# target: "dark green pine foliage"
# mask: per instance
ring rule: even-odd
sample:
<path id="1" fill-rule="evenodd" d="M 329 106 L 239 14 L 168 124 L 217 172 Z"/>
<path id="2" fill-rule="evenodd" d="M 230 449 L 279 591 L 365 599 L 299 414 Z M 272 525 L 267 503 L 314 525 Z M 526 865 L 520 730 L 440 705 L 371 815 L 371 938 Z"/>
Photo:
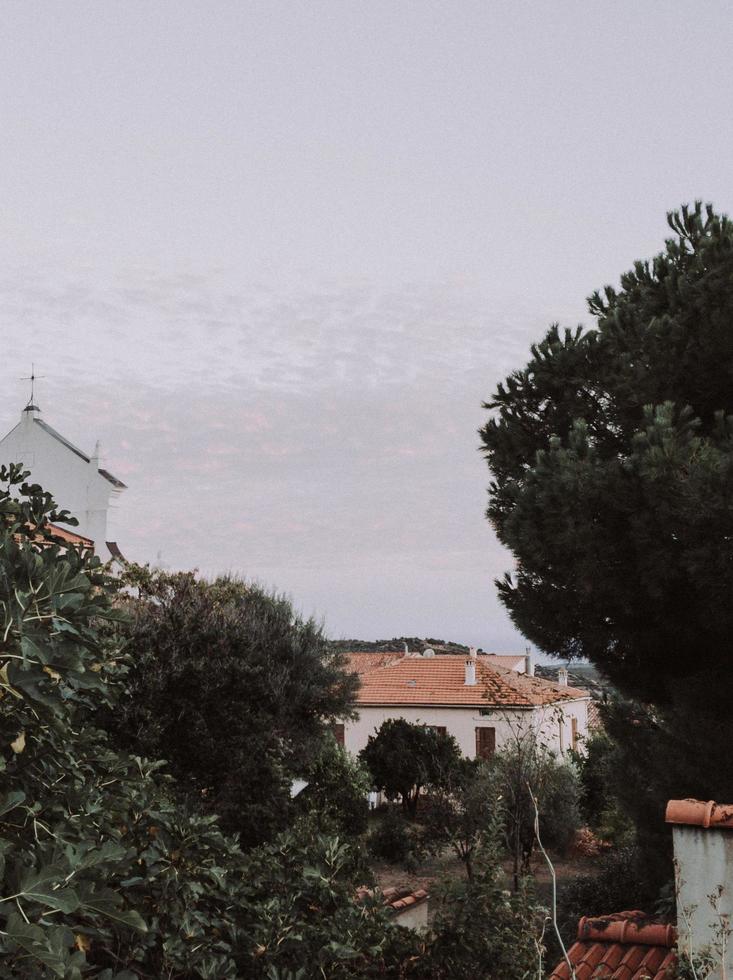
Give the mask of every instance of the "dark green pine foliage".
<path id="1" fill-rule="evenodd" d="M 679 754 L 666 764 L 665 792 L 733 799 L 733 765 L 724 749 L 728 714 L 733 695 L 730 644 L 733 625 L 733 223 L 699 204 L 668 216 L 672 234 L 661 254 L 622 275 L 619 290 L 608 287 L 588 300 L 595 326 L 562 331 L 554 325 L 541 343 L 533 346 L 528 366 L 510 376 L 485 406 L 492 414 L 480 435 L 493 478 L 488 515 L 500 539 L 516 556 L 516 569 L 498 584 L 500 595 L 518 628 L 543 650 L 566 659 L 587 657 L 627 696 L 655 707 L 645 724 Z M 662 821 L 659 796 L 650 809 Z"/>

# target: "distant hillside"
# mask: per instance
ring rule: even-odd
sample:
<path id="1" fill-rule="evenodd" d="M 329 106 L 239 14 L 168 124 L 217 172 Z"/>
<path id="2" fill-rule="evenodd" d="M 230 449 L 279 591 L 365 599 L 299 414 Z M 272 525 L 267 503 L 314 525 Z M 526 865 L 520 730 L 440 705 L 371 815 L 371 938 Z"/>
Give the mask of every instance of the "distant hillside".
<path id="1" fill-rule="evenodd" d="M 613 693 L 613 687 L 599 672 L 592 664 L 572 664 L 568 668 L 568 685 L 587 690 L 594 700 L 603 700 L 609 695 Z M 562 666 L 536 664 L 535 669 L 535 675 L 555 682 L 558 682 L 558 672 Z"/>
<path id="2" fill-rule="evenodd" d="M 388 640 L 368 641 L 354 639 L 330 640 L 330 644 L 333 648 L 341 651 L 358 652 L 404 652 L 406 644 L 408 653 L 421 653 L 428 648 L 432 648 L 438 654 L 447 654 L 466 655 L 469 650 L 468 646 L 453 642 L 434 638 L 404 637 L 396 637 Z M 483 653 L 482 649 L 478 647 L 478 652 Z"/>

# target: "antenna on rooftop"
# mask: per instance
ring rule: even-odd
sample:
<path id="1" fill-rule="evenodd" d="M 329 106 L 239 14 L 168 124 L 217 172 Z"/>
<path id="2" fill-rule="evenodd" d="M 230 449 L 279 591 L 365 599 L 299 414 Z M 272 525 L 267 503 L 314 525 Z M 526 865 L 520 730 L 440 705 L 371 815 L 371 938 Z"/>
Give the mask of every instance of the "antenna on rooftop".
<path id="1" fill-rule="evenodd" d="M 35 374 L 34 363 L 32 362 L 31 376 L 21 378 L 22 381 L 30 381 L 31 385 L 30 397 L 28 402 L 26 408 L 36 407 L 34 401 L 35 393 L 34 395 L 35 381 L 39 378 Z"/>

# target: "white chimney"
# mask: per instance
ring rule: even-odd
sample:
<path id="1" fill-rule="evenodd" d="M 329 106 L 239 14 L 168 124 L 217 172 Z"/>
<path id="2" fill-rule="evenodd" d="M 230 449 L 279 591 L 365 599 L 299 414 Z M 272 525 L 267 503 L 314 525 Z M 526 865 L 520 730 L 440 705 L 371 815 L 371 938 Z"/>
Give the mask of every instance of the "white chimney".
<path id="1" fill-rule="evenodd" d="M 534 666 L 532 660 L 530 649 L 531 648 L 527 647 L 525 655 L 525 674 L 528 676 L 534 676 Z"/>
<path id="2" fill-rule="evenodd" d="M 706 949 L 720 949 L 720 924 L 730 922 L 733 915 L 733 806 L 687 799 L 668 801 L 665 820 L 673 826 L 673 836 L 677 905 L 678 948 L 690 958 L 703 955 Z M 720 962 L 722 950 L 718 954 L 715 972 L 707 975 L 712 980 L 733 975 L 733 944 L 729 941 L 721 944 L 725 952 L 724 963 Z"/>
<path id="3" fill-rule="evenodd" d="M 558 684 L 561 686 L 568 687 L 568 671 L 565 667 L 561 667 L 558 671 Z"/>
<path id="4" fill-rule="evenodd" d="M 476 668 L 477 656 L 475 648 L 470 648 L 469 657 L 465 663 L 465 686 L 475 686 L 477 682 L 476 679 Z"/>

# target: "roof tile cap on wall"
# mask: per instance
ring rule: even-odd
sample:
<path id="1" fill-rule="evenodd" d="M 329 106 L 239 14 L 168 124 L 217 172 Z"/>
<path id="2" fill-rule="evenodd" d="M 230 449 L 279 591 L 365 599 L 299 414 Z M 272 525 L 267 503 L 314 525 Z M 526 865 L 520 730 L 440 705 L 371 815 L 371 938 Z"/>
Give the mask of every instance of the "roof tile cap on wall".
<path id="1" fill-rule="evenodd" d="M 640 911 L 628 911 L 600 917 L 580 919 L 578 939 L 567 952 L 567 958 L 560 961 L 548 980 L 588 980 L 601 977 L 616 980 L 668 980 L 676 963 L 675 945 L 677 932 L 673 927 L 653 922 Z"/>
<path id="2" fill-rule="evenodd" d="M 594 918 L 584 917 L 579 921 L 577 940 L 635 945 L 661 946 L 670 948 L 675 944 L 677 933 L 673 926 L 648 922 L 643 912 L 631 912 L 620 916 L 598 917 Z"/>
<path id="3" fill-rule="evenodd" d="M 388 887 L 381 892 L 381 896 L 385 905 L 396 913 L 413 905 L 417 905 L 429 899 L 429 893 L 424 889 L 420 888 L 413 890 Z M 362 901 L 369 897 L 374 895 L 374 891 L 366 886 L 359 886 L 356 891 L 357 900 Z"/>
<path id="4" fill-rule="evenodd" d="M 705 802 L 692 799 L 683 800 L 670 800 L 667 805 L 665 819 L 667 823 L 682 825 L 698 826 L 704 828 L 733 828 L 733 804 L 719 804 L 714 801 Z"/>

